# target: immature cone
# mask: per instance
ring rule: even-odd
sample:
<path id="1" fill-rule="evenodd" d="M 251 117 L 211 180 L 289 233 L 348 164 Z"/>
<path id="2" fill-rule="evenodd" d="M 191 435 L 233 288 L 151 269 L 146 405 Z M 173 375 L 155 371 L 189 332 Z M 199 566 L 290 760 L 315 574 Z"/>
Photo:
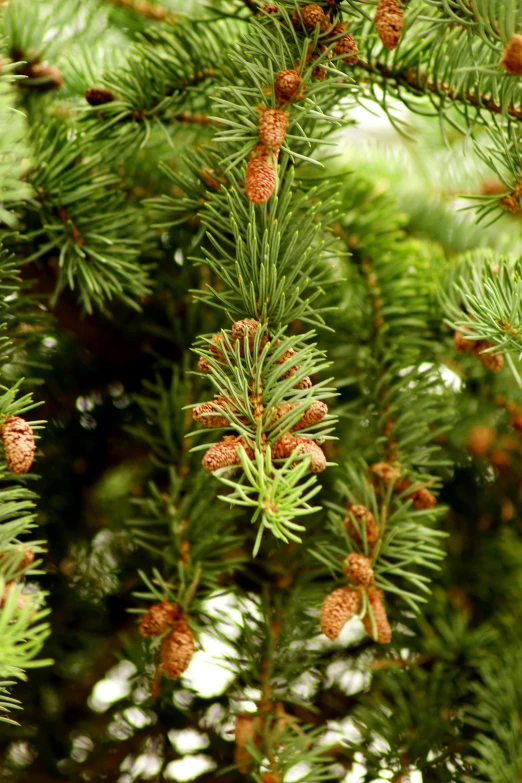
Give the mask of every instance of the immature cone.
<path id="1" fill-rule="evenodd" d="M 504 49 L 503 57 L 501 64 L 507 72 L 513 75 L 522 76 L 522 36 L 518 34 L 514 34 Z"/>
<path id="2" fill-rule="evenodd" d="M 262 144 L 268 149 L 275 151 L 279 150 L 284 142 L 289 120 L 289 116 L 286 111 L 279 109 L 263 109 L 259 121 L 259 137 Z"/>
<path id="3" fill-rule="evenodd" d="M 399 480 L 401 475 L 401 471 L 400 467 L 383 462 L 373 464 L 370 468 L 371 472 L 385 484 L 392 482 L 395 486 Z"/>
<path id="4" fill-rule="evenodd" d="M 188 667 L 191 661 L 195 651 L 195 638 L 185 618 L 181 616 L 175 622 L 173 629 L 164 639 L 161 646 L 161 662 L 162 668 L 166 675 L 171 679 L 178 679 L 181 675 Z"/>
<path id="5" fill-rule="evenodd" d="M 17 573 L 20 573 L 30 566 L 34 562 L 35 558 L 35 554 L 31 548 L 27 546 L 28 547 L 21 547 L 17 549 L 18 553 L 22 553 L 22 558 L 21 562 L 17 565 Z M 0 562 L 4 556 L 8 554 L 7 552 L 0 552 Z M 15 576 L 15 580 L 19 578 L 19 576 Z"/>
<path id="6" fill-rule="evenodd" d="M 520 204 L 519 196 L 513 193 L 510 193 L 499 200 L 499 204 L 505 209 L 513 214 L 519 214 L 522 212 Z"/>
<path id="7" fill-rule="evenodd" d="M 247 335 L 249 344 L 252 344 L 257 330 L 261 326 L 259 322 L 253 319 L 243 319 L 234 323 L 231 328 L 231 332 L 233 340 L 243 340 L 246 333 Z"/>
<path id="8" fill-rule="evenodd" d="M 418 509 L 430 509 L 436 504 L 437 500 L 435 496 L 426 488 L 421 488 L 414 493 L 412 498 L 414 506 Z"/>
<path id="9" fill-rule="evenodd" d="M 202 462 L 203 466 L 207 471 L 212 472 L 221 468 L 234 466 L 240 464 L 240 459 L 238 453 L 239 446 L 243 445 L 249 458 L 253 460 L 254 452 L 248 447 L 246 447 L 242 439 L 231 436 L 226 436 L 223 441 L 210 447 L 203 458 Z"/>
<path id="10" fill-rule="evenodd" d="M 281 102 L 286 102 L 290 101 L 296 96 L 300 89 L 302 82 L 301 77 L 295 69 L 287 69 L 279 72 L 276 77 L 274 86 L 275 90 L 276 99 Z"/>
<path id="11" fill-rule="evenodd" d="M 490 371 L 496 373 L 500 372 L 502 370 L 504 363 L 504 358 L 502 354 L 498 353 L 481 353 L 488 348 L 493 347 L 493 344 L 484 340 L 476 342 L 473 351 L 478 357 L 483 366 Z"/>
<path id="12" fill-rule="evenodd" d="M 331 640 L 337 639 L 347 621 L 351 619 L 359 610 L 361 602 L 361 594 L 359 590 L 355 590 L 347 586 L 343 586 L 335 590 L 324 599 L 321 609 L 320 616 L 320 624 L 322 632 Z"/>
<path id="13" fill-rule="evenodd" d="M 328 412 L 328 406 L 323 402 L 318 400 L 314 400 L 304 414 L 293 427 L 292 430 L 300 430 L 311 426 L 321 421 Z"/>
<path id="14" fill-rule="evenodd" d="M 382 43 L 387 49 L 392 50 L 396 48 L 400 40 L 404 21 L 404 15 L 400 0 L 380 0 L 376 12 L 374 21 L 377 32 Z"/>
<path id="15" fill-rule="evenodd" d="M 346 34 L 334 44 L 334 53 L 337 55 L 343 55 L 342 61 L 346 64 L 352 66 L 358 62 L 358 49 L 356 41 L 350 34 Z"/>
<path id="16" fill-rule="evenodd" d="M 239 771 L 243 774 L 248 774 L 249 769 L 253 759 L 250 750 L 245 746 L 250 745 L 258 746 L 261 741 L 261 736 L 258 730 L 261 726 L 259 717 L 248 714 L 241 714 L 237 716 L 235 728 L 235 744 L 234 759 L 235 763 L 239 765 Z"/>
<path id="17" fill-rule="evenodd" d="M 371 549 L 379 538 L 379 528 L 372 513 L 364 505 L 347 505 L 347 510 L 353 515 L 358 525 L 359 529 L 366 530 L 366 540 Z M 348 515 L 343 522 L 351 536 L 358 545 L 362 546 L 363 541 L 351 518 Z"/>
<path id="18" fill-rule="evenodd" d="M 103 88 L 92 87 L 85 90 L 84 96 L 87 102 L 92 106 L 102 105 L 111 102 L 115 100 L 115 96 L 110 90 Z"/>
<path id="19" fill-rule="evenodd" d="M 317 473 L 323 471 L 326 467 L 326 458 L 321 448 L 313 441 L 307 438 L 285 435 L 276 442 L 273 451 L 273 455 L 274 459 L 287 459 L 297 448 L 300 454 L 310 454 L 309 470 L 313 473 Z"/>
<path id="20" fill-rule="evenodd" d="M 361 554 L 355 553 L 351 553 L 345 560 L 344 569 L 347 576 L 354 585 L 367 587 L 374 582 L 374 573 L 371 566 L 371 562 L 368 558 Z"/>
<path id="21" fill-rule="evenodd" d="M 146 613 L 142 615 L 140 622 L 139 631 L 142 636 L 147 638 L 157 636 L 161 634 L 174 624 L 179 615 L 179 608 L 175 605 L 165 600 L 151 606 Z"/>
<path id="22" fill-rule="evenodd" d="M 26 70 L 26 74 L 29 78 L 42 80 L 41 82 L 30 86 L 40 92 L 46 92 L 53 89 L 58 88 L 63 85 L 64 81 L 62 74 L 58 67 L 44 63 L 34 63 Z"/>
<path id="23" fill-rule="evenodd" d="M 473 352 L 474 342 L 468 339 L 460 332 L 456 331 L 454 334 L 454 347 L 457 352 L 461 354 Z"/>
<path id="24" fill-rule="evenodd" d="M 324 25 L 326 17 L 323 8 L 316 4 L 310 4 L 300 8 L 302 20 L 305 26 L 313 30 L 318 23 L 321 27 Z"/>
<path id="25" fill-rule="evenodd" d="M 249 161 L 246 172 L 245 183 L 246 194 L 249 201 L 254 204 L 258 205 L 266 203 L 270 198 L 275 190 L 276 182 L 276 172 L 273 164 L 264 157 L 254 157 Z"/>
<path id="26" fill-rule="evenodd" d="M 374 636 L 371 620 L 368 613 L 363 617 L 363 623 L 367 633 L 379 643 L 389 643 L 391 640 L 391 629 L 387 617 L 383 599 L 383 592 L 374 586 L 370 586 L 367 590 L 367 593 L 376 628 L 376 635 Z"/>
<path id="27" fill-rule="evenodd" d="M 10 471 L 17 474 L 24 474 L 29 470 L 32 464 L 36 447 L 35 441 L 32 429 L 26 421 L 19 417 L 9 417 L 5 421 L 2 427 L 2 438 L 7 466 Z"/>
<path id="28" fill-rule="evenodd" d="M 193 419 L 205 427 L 210 428 L 218 428 L 230 426 L 229 420 L 224 416 L 219 414 L 219 409 L 223 410 L 223 405 L 221 405 L 217 402 L 207 402 L 196 406 L 193 410 Z"/>

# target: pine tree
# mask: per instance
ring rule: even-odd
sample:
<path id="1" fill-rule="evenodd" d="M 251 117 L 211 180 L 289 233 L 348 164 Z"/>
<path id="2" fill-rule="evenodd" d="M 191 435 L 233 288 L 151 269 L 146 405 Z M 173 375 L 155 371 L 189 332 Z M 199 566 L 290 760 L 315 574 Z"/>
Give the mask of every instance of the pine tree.
<path id="1" fill-rule="evenodd" d="M 521 134 L 522 4 L 512 0 L 277 0 L 217 0 L 156 3 L 148 0 L 12 0 L 0 4 L 0 258 L 1 311 L 0 666 L 0 779 L 14 783 L 69 780 L 336 781 L 520 783 L 522 771 L 520 468 L 522 464 L 522 181 Z M 395 143 L 375 146 L 351 125 L 374 112 L 385 119 Z"/>

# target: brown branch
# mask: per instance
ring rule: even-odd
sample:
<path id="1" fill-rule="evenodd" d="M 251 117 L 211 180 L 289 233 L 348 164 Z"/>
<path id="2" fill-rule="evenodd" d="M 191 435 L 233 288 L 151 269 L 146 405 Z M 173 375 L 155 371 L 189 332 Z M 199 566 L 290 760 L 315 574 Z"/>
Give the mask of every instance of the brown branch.
<path id="1" fill-rule="evenodd" d="M 423 94 L 426 90 L 440 98 L 447 97 L 453 101 L 467 103 L 479 109 L 485 109 L 492 113 L 504 114 L 501 104 L 489 97 L 466 89 L 460 91 L 444 82 L 436 82 L 423 73 L 419 74 L 415 68 L 395 70 L 382 62 L 366 63 L 359 60 L 356 66 L 362 68 L 367 72 L 393 81 L 398 85 L 414 91 L 419 95 Z M 518 121 L 522 121 L 522 109 L 508 103 L 506 107 L 507 114 Z"/>

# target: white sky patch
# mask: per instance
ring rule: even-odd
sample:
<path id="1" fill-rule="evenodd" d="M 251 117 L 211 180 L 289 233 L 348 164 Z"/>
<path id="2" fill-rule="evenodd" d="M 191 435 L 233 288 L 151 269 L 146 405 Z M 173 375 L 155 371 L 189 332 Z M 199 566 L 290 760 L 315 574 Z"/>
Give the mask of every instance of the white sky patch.
<path id="1" fill-rule="evenodd" d="M 202 754 L 197 755 L 191 755 L 169 763 L 163 773 L 163 777 L 168 780 L 175 780 L 180 782 L 193 780 L 203 774 L 216 768 L 216 764 L 212 758 Z"/>
<path id="2" fill-rule="evenodd" d="M 135 666 L 129 661 L 124 660 L 108 671 L 105 678 L 96 683 L 88 700 L 88 705 L 93 711 L 101 713 L 105 711 L 114 703 L 128 695 L 131 689 L 131 685 L 130 678 L 135 674 L 136 670 Z"/>

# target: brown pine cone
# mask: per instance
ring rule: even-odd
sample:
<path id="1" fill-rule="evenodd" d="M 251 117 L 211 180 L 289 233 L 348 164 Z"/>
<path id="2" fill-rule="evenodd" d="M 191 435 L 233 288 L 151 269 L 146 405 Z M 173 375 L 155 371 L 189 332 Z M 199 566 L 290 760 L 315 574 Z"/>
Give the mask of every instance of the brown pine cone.
<path id="1" fill-rule="evenodd" d="M 289 116 L 287 112 L 281 109 L 262 109 L 259 121 L 259 134 L 260 142 L 269 150 L 276 151 L 281 147 L 285 139 L 289 120 Z"/>
<path id="2" fill-rule="evenodd" d="M 479 359 L 483 366 L 490 371 L 496 373 L 500 372 L 504 365 L 504 356 L 500 353 L 483 353 L 483 351 L 494 346 L 494 344 L 484 340 L 475 341 L 473 352 Z"/>
<path id="3" fill-rule="evenodd" d="M 501 64 L 509 74 L 520 76 L 522 75 L 522 36 L 518 34 L 514 34 L 504 49 L 503 57 Z"/>
<path id="4" fill-rule="evenodd" d="M 322 7 L 316 4 L 310 4 L 300 8 L 302 21 L 305 26 L 310 29 L 314 29 L 318 24 L 321 28 L 324 26 L 326 19 L 325 13 Z M 299 17 L 296 11 L 294 11 L 294 16 L 299 25 Z"/>
<path id="5" fill-rule="evenodd" d="M 366 540 L 370 548 L 373 548 L 379 537 L 379 528 L 372 513 L 364 505 L 348 505 L 347 510 L 354 516 L 357 523 L 358 523 L 359 529 L 366 530 Z M 362 546 L 363 541 L 352 520 L 347 516 L 344 521 L 347 530 L 358 546 Z"/>
<path id="6" fill-rule="evenodd" d="M 355 590 L 347 586 L 343 586 L 335 590 L 324 599 L 321 609 L 320 616 L 320 624 L 322 632 L 331 640 L 337 639 L 347 621 L 349 620 L 359 611 L 362 597 L 359 590 Z"/>
<path id="7" fill-rule="evenodd" d="M 321 448 L 313 441 L 309 439 L 295 436 L 285 435 L 277 441 L 273 448 L 273 459 L 288 459 L 297 447 L 300 454 L 310 454 L 309 470 L 313 473 L 322 472 L 326 467 L 326 458 Z"/>
<path id="8" fill-rule="evenodd" d="M 363 619 L 363 623 L 368 635 L 375 639 L 377 642 L 385 644 L 391 642 L 391 629 L 387 617 L 383 597 L 383 591 L 374 586 L 370 586 L 367 590 L 367 593 L 376 628 L 376 636 L 373 635 L 372 622 L 367 612 Z"/>
<path id="9" fill-rule="evenodd" d="M 27 87 L 42 93 L 61 87 L 64 82 L 62 74 L 58 67 L 45 63 L 33 62 L 23 70 L 24 74 L 30 79 L 38 79 L 39 83 L 28 83 Z M 26 86 L 23 81 L 20 86 Z"/>
<path id="10" fill-rule="evenodd" d="M 382 43 L 387 49 L 392 50 L 396 48 L 400 40 L 404 21 L 404 15 L 402 6 L 399 0 L 380 0 L 376 12 L 374 21 L 377 32 Z"/>
<path id="11" fill-rule="evenodd" d="M 436 505 L 437 499 L 427 488 L 422 488 L 413 493 L 412 497 L 413 505 L 418 509 L 429 509 Z"/>
<path id="12" fill-rule="evenodd" d="M 346 559 L 343 567 L 347 576 L 354 585 L 367 587 L 374 582 L 374 573 L 369 558 L 357 553 L 351 553 Z"/>
<path id="13" fill-rule="evenodd" d="M 520 205 L 520 196 L 513 193 L 511 193 L 499 199 L 499 204 L 506 210 L 512 213 L 517 215 L 522 213 Z"/>
<path id="14" fill-rule="evenodd" d="M 20 547 L 15 550 L 20 554 L 22 554 L 22 558 L 21 562 L 17 565 L 16 573 L 19 574 L 24 571 L 33 563 L 35 559 L 35 555 L 33 551 L 30 547 L 26 546 L 24 547 Z M 4 556 L 8 554 L 8 552 L 0 552 L 0 562 Z M 19 578 L 19 575 L 14 578 Z"/>
<path id="15" fill-rule="evenodd" d="M 210 447 L 203 458 L 202 462 L 203 466 L 207 471 L 212 472 L 224 467 L 230 467 L 241 464 L 238 452 L 238 447 L 243 446 L 249 458 L 253 460 L 254 454 L 252 449 L 247 446 L 242 439 L 234 436 L 227 436 L 220 442 Z"/>
<path id="16" fill-rule="evenodd" d="M 328 406 L 323 402 L 318 400 L 314 400 L 304 414 L 291 429 L 294 430 L 301 430 L 320 422 L 328 412 Z"/>
<path id="17" fill-rule="evenodd" d="M 339 56 L 343 56 L 343 62 L 348 65 L 351 66 L 355 65 L 358 61 L 358 49 L 356 41 L 350 34 L 346 34 L 334 44 L 334 53 Z"/>
<path id="18" fill-rule="evenodd" d="M 84 96 L 87 102 L 92 106 L 96 106 L 109 103 L 115 100 L 115 96 L 110 90 L 103 88 L 92 87 L 85 90 Z"/>
<path id="19" fill-rule="evenodd" d="M 299 100 L 298 95 L 302 82 L 302 78 L 295 69 L 287 69 L 279 72 L 276 77 L 274 86 L 275 90 L 276 99 L 281 102 L 288 102 L 295 98 Z"/>
<path id="20" fill-rule="evenodd" d="M 245 181 L 245 188 L 247 197 L 250 202 L 257 205 L 266 203 L 270 198 L 275 190 L 276 182 L 276 174 L 274 165 L 263 156 L 258 156 L 251 159 L 247 166 Z"/>
<path id="21" fill-rule="evenodd" d="M 393 465 L 383 462 L 379 462 L 370 467 L 371 472 L 386 485 L 392 482 L 396 487 L 401 475 L 401 470 L 399 466 Z"/>
<path id="22" fill-rule="evenodd" d="M 224 411 L 224 405 L 215 401 L 200 404 L 193 409 L 193 419 L 203 426 L 209 428 L 215 428 L 230 427 L 230 421 L 218 411 Z"/>
<path id="23" fill-rule="evenodd" d="M 458 354 L 462 354 L 469 353 L 473 352 L 474 345 L 474 341 L 467 339 L 461 332 L 457 331 L 454 334 L 454 347 Z"/>
<path id="24" fill-rule="evenodd" d="M 35 441 L 32 429 L 24 419 L 16 416 L 7 418 L 1 428 L 2 434 L 2 438 L 7 466 L 10 471 L 17 474 L 24 474 L 29 470 L 32 464 L 36 447 Z"/>
<path id="25" fill-rule="evenodd" d="M 178 679 L 181 675 L 188 667 L 193 657 L 195 650 L 195 638 L 184 616 L 180 615 L 176 621 L 172 630 L 164 639 L 161 646 L 161 662 L 162 668 L 166 675 L 171 679 Z"/>
<path id="26" fill-rule="evenodd" d="M 466 442 L 466 446 L 471 453 L 475 456 L 480 457 L 486 456 L 495 440 L 496 432 L 490 426 L 484 425 L 478 425 L 469 431 Z"/>
<path id="27" fill-rule="evenodd" d="M 157 636 L 161 634 L 174 624 L 179 615 L 179 608 L 175 605 L 166 600 L 160 602 L 152 605 L 142 616 L 140 622 L 139 631 L 142 636 L 147 638 Z"/>

